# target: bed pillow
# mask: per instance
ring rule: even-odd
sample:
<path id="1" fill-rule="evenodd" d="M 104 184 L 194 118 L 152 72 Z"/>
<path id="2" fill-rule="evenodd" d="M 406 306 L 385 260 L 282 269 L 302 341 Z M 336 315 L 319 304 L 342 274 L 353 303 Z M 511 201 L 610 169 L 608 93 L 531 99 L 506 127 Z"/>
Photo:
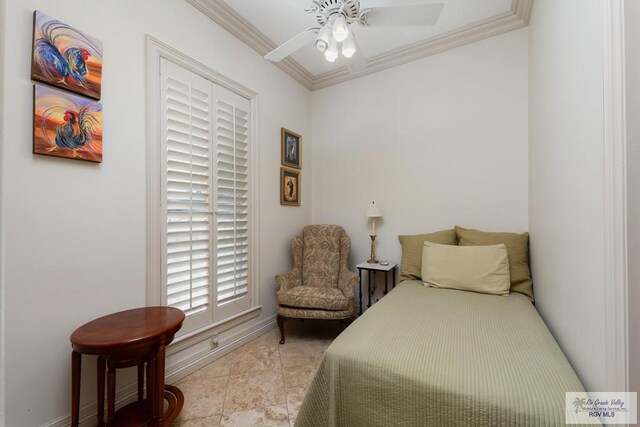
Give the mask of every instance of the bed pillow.
<path id="1" fill-rule="evenodd" d="M 425 241 L 446 245 L 457 245 L 457 239 L 455 229 L 449 229 L 426 234 L 408 235 L 398 235 L 402 248 L 402 255 L 400 269 L 400 281 L 405 280 L 421 280 L 422 257 L 423 245 Z"/>
<path id="2" fill-rule="evenodd" d="M 533 287 L 529 265 L 528 253 L 529 251 L 529 233 L 485 232 L 477 230 L 464 228 L 457 226 L 455 228 L 458 239 L 459 246 L 470 246 L 504 244 L 506 245 L 509 259 L 511 283 L 511 291 L 521 293 L 528 296 L 532 301 L 534 300 Z"/>
<path id="3" fill-rule="evenodd" d="M 508 295 L 510 287 L 509 260 L 506 246 L 502 244 L 483 246 L 459 246 L 441 245 L 425 241 L 422 258 L 422 279 L 425 286 L 460 290 L 497 295 Z"/>

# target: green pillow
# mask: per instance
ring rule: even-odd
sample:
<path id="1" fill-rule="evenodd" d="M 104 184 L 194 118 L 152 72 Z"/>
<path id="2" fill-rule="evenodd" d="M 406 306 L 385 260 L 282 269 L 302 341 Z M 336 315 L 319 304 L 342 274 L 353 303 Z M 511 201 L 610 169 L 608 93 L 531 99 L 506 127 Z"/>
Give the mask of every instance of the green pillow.
<path id="1" fill-rule="evenodd" d="M 400 268 L 400 281 L 407 280 L 421 280 L 422 276 L 421 272 L 422 268 L 422 253 L 425 240 L 436 244 L 451 245 L 457 245 L 456 230 L 450 229 L 431 233 L 412 235 L 398 235 L 402 248 L 402 256 Z"/>
<path id="2" fill-rule="evenodd" d="M 487 232 L 471 229 L 465 229 L 456 225 L 455 229 L 458 240 L 458 245 L 463 246 L 479 246 L 501 244 L 505 244 L 508 253 L 511 287 L 511 292 L 518 292 L 528 296 L 533 302 L 533 285 L 529 265 L 528 257 L 529 233 Z"/>

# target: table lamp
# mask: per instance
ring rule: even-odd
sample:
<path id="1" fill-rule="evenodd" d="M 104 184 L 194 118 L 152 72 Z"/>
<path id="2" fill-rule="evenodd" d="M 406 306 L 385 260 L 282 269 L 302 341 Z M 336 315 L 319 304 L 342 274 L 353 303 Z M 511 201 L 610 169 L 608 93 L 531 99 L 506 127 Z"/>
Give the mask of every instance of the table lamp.
<path id="1" fill-rule="evenodd" d="M 371 240 L 371 258 L 366 262 L 371 263 L 379 263 L 375 256 L 375 240 L 376 236 L 375 225 L 376 218 L 382 218 L 382 212 L 374 202 L 372 202 L 367 209 L 366 213 L 366 217 L 371 218 L 372 223 L 371 236 L 370 234 Z"/>

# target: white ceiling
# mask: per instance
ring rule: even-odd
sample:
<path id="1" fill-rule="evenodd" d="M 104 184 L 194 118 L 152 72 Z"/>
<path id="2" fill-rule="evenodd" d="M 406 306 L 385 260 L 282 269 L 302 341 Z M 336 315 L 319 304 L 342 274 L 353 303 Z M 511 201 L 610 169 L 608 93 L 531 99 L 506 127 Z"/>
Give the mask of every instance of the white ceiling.
<path id="1" fill-rule="evenodd" d="M 434 38 L 441 35 L 511 11 L 513 0 L 361 0 L 361 8 L 393 5 L 425 3 L 444 3 L 444 8 L 438 23 L 431 27 L 385 28 L 363 28 L 356 24 L 351 26 L 356 36 L 360 47 L 367 58 L 391 52 L 409 45 Z M 224 0 L 227 4 L 261 32 L 277 44 L 282 43 L 305 29 L 318 26 L 314 16 L 303 11 L 312 3 L 308 0 Z M 342 68 L 348 63 L 342 57 L 333 64 L 329 62 L 310 44 L 294 54 L 293 58 L 310 73 L 315 76 Z"/>

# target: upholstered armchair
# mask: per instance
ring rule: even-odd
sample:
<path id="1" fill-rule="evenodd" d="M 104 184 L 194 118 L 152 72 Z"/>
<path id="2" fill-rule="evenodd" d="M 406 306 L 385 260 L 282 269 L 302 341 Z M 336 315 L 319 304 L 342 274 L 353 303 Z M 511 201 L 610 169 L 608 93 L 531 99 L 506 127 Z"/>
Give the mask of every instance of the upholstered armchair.
<path id="1" fill-rule="evenodd" d="M 284 322 L 285 318 L 342 320 L 351 319 L 354 313 L 353 288 L 359 281 L 358 275 L 348 270 L 348 260 L 351 243 L 343 228 L 336 225 L 311 225 L 304 228 L 301 236 L 294 237 L 291 242 L 291 249 L 294 265 L 291 271 L 275 276 L 279 287 L 277 294 L 278 301 L 277 320 L 281 335 L 280 345 L 285 343 Z"/>

